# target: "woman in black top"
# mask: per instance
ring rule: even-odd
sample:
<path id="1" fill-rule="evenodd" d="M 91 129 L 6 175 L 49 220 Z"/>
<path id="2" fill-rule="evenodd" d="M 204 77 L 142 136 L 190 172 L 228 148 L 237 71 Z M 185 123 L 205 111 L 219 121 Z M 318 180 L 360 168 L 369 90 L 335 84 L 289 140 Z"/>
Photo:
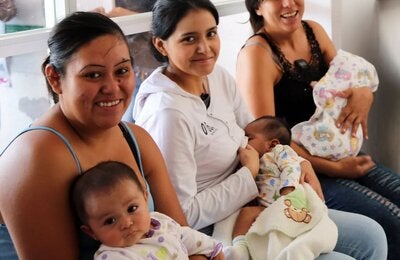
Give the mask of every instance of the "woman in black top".
<path id="1" fill-rule="evenodd" d="M 255 34 L 249 39 L 238 55 L 237 77 L 238 85 L 251 111 L 256 118 L 265 115 L 275 115 L 286 118 L 290 126 L 309 119 L 315 111 L 310 82 L 321 78 L 327 70 L 330 62 L 336 54 L 336 50 L 332 42 L 322 27 L 314 21 L 303 21 L 302 16 L 304 12 L 304 0 L 282 0 L 278 1 L 264 0 L 246 0 L 246 6 L 249 12 L 251 25 Z M 400 175 L 394 173 L 375 162 L 367 155 L 345 158 L 336 162 L 310 155 L 306 150 L 292 142 L 293 147 L 298 154 L 310 161 L 319 175 L 325 198 L 328 207 L 365 215 L 379 222 L 385 230 L 389 241 L 389 260 L 400 256 L 400 212 L 399 208 L 400 198 Z M 368 138 L 367 125 L 368 114 L 373 101 L 372 91 L 366 87 L 350 88 L 341 95 L 349 101 L 342 111 L 336 123 L 344 131 L 349 128 L 354 134 L 360 125 L 366 138 Z M 360 255 L 350 254 L 358 259 Z"/>

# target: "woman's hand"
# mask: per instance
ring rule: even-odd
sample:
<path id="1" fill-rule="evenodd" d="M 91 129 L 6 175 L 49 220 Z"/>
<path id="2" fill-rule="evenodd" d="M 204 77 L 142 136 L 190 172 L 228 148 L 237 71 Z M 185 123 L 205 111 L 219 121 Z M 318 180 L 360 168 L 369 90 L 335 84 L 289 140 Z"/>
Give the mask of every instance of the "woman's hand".
<path id="1" fill-rule="evenodd" d="M 319 197 L 324 201 L 324 197 L 320 183 L 313 169 L 311 163 L 307 160 L 305 160 L 301 162 L 301 176 L 300 183 L 304 183 L 305 182 L 309 184 L 316 192 Z"/>
<path id="2" fill-rule="evenodd" d="M 368 139 L 368 130 L 367 128 L 368 116 L 373 100 L 373 95 L 371 89 L 368 87 L 360 87 L 358 88 L 350 88 L 344 91 L 338 93 L 338 96 L 347 99 L 347 104 L 342 110 L 336 122 L 337 127 L 341 128 L 341 132 L 344 133 L 347 129 L 351 128 L 351 132 L 354 137 L 360 124 L 362 128 L 363 134 L 365 139 Z"/>
<path id="3" fill-rule="evenodd" d="M 257 175 L 259 170 L 259 155 L 257 151 L 250 145 L 249 144 L 244 148 L 240 147 L 239 150 L 239 156 L 241 164 L 241 165 L 246 167 L 250 170 L 253 177 L 254 179 Z"/>
<path id="4" fill-rule="evenodd" d="M 340 177 L 344 178 L 355 179 L 363 176 L 370 170 L 376 166 L 371 157 L 367 155 L 363 155 L 361 156 L 351 157 L 347 157 L 342 159 L 337 162 L 338 164 L 339 169 L 337 169 L 337 175 L 333 176 L 335 177 Z"/>

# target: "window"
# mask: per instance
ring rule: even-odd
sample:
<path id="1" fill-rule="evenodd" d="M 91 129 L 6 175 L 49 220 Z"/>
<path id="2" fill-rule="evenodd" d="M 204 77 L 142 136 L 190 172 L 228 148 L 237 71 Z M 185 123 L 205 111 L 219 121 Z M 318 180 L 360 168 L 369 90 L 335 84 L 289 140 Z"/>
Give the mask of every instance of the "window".
<path id="1" fill-rule="evenodd" d="M 46 43 L 51 27 L 68 13 L 78 10 L 88 11 L 100 6 L 109 11 L 112 6 L 124 4 L 127 0 L 19 0 L 5 0 L 10 2 L 10 8 L 16 8 L 16 14 L 10 9 L 7 18 L 0 21 L 0 151 L 20 131 L 25 128 L 51 106 L 44 80 L 39 67 L 47 54 Z M 148 31 L 150 27 L 151 13 L 142 13 L 137 15 L 121 16 L 114 18 L 128 36 L 130 44 L 134 48 L 137 43 L 144 40 L 139 33 Z M 214 0 L 221 17 L 245 11 L 244 0 Z M 143 54 L 136 51 L 137 66 L 144 64 L 140 69 L 136 68 L 139 79 L 147 76 L 151 68 L 157 64 L 147 64 L 142 63 L 148 59 L 139 56 Z"/>

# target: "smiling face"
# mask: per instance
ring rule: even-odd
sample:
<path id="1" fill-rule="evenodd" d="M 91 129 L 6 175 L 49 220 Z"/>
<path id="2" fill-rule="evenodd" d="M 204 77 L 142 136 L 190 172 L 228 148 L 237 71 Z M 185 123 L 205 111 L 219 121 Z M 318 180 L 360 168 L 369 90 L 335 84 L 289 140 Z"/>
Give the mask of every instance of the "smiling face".
<path id="1" fill-rule="evenodd" d="M 281 31 L 282 30 L 286 32 L 291 32 L 301 27 L 301 20 L 304 13 L 304 0 L 261 0 L 259 6 L 259 7 L 256 11 L 256 13 L 264 18 L 264 26 L 268 32 L 272 33 Z"/>
<path id="2" fill-rule="evenodd" d="M 85 201 L 85 207 L 87 218 L 87 225 L 81 226 L 82 230 L 97 240 L 108 246 L 117 247 L 125 247 L 133 245 L 143 238 L 150 228 L 150 215 L 147 202 L 147 197 L 132 180 L 125 178 L 108 190 L 104 190 L 90 194 Z"/>
<path id="3" fill-rule="evenodd" d="M 124 40 L 114 35 L 104 35 L 93 40 L 79 49 L 71 58 L 66 67 L 65 76 L 60 76 L 54 71 L 48 70 L 50 77 L 48 77 L 54 91 L 58 93 L 60 98 L 60 106 L 69 121 L 82 126 L 98 127 L 107 128 L 116 125 L 121 119 L 123 114 L 129 105 L 135 84 L 135 79 L 128 47 Z"/>
<path id="4" fill-rule="evenodd" d="M 176 77 L 202 77 L 211 73 L 218 57 L 220 48 L 220 40 L 217 31 L 217 26 L 215 18 L 208 10 L 202 9 L 196 9 L 188 12 L 177 24 L 175 30 L 167 40 L 163 40 L 159 38 L 154 39 L 155 46 L 162 55 L 167 55 L 169 64 L 168 71 Z"/>

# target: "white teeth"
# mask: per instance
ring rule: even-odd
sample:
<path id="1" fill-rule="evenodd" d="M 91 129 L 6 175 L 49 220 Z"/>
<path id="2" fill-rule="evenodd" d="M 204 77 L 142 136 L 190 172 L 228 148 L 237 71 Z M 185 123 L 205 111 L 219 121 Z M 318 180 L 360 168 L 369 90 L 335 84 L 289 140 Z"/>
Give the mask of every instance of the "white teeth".
<path id="1" fill-rule="evenodd" d="M 292 12 L 283 14 L 281 15 L 285 18 L 289 18 L 295 16 L 297 13 L 297 11 Z"/>
<path id="2" fill-rule="evenodd" d="M 101 107 L 109 107 L 114 106 L 120 103 L 120 100 L 114 100 L 116 101 L 106 102 L 100 102 L 97 104 Z"/>

